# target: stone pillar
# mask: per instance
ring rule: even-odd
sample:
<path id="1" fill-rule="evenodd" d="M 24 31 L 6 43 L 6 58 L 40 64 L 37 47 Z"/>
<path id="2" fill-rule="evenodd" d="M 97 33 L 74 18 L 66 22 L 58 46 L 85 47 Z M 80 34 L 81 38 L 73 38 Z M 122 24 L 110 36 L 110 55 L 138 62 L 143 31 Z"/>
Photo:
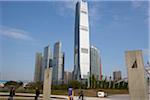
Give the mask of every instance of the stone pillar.
<path id="1" fill-rule="evenodd" d="M 146 75 L 145 71 L 144 64 L 142 56 L 142 51 L 140 50 L 137 50 L 133 51 L 126 51 L 125 56 L 127 69 L 128 75 L 128 83 L 130 98 L 130 100 L 149 100 L 148 97 L 149 99 L 148 94 L 148 85 L 146 81 Z"/>
<path id="2" fill-rule="evenodd" d="M 50 100 L 51 91 L 51 87 L 52 73 L 52 68 L 48 68 L 46 69 L 45 70 L 44 75 L 44 79 L 43 92 L 43 100 Z"/>

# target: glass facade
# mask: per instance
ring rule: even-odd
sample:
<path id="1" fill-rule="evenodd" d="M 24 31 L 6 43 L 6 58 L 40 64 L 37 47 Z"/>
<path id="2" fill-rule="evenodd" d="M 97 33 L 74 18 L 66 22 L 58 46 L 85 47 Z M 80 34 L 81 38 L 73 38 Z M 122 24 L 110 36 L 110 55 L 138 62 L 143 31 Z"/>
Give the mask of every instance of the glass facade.
<path id="1" fill-rule="evenodd" d="M 62 48 L 61 42 L 56 42 L 54 46 L 54 52 L 53 56 L 54 54 L 53 59 L 53 82 L 52 80 L 53 84 L 57 85 L 55 84 L 62 84 L 64 79 L 63 80 L 64 76 L 64 53 L 61 52 L 61 46 Z"/>
<path id="2" fill-rule="evenodd" d="M 36 82 L 40 82 L 41 81 L 41 77 L 42 71 L 41 73 L 42 67 L 42 53 L 36 53 L 35 62 L 35 67 L 34 80 Z"/>
<path id="3" fill-rule="evenodd" d="M 44 73 L 45 69 L 50 67 L 50 60 L 52 60 L 51 56 L 52 57 L 50 50 L 50 46 L 49 45 L 45 47 L 44 50 L 44 54 L 42 64 L 42 71 L 41 80 L 44 81 Z"/>
<path id="4" fill-rule="evenodd" d="M 121 75 L 121 71 L 114 71 L 113 74 L 113 79 L 114 81 L 118 81 L 122 79 Z"/>
<path id="5" fill-rule="evenodd" d="M 91 62 L 90 69 L 90 73 L 91 77 L 93 74 L 97 80 L 100 80 L 100 69 L 101 71 L 100 66 L 100 62 L 101 64 L 100 59 L 100 55 L 99 51 L 96 47 L 92 46 L 90 48 L 90 53 L 91 51 L 90 55 L 91 53 L 90 58 L 90 64 Z"/>
<path id="6" fill-rule="evenodd" d="M 75 39 L 74 44 L 75 42 L 74 47 L 74 66 L 73 77 L 75 80 L 88 79 L 89 75 L 90 67 L 90 55 L 89 48 L 90 50 L 89 43 L 89 27 L 88 10 L 88 6 L 87 2 L 82 1 L 78 1 L 80 2 L 77 2 L 76 6 L 75 23 Z"/>

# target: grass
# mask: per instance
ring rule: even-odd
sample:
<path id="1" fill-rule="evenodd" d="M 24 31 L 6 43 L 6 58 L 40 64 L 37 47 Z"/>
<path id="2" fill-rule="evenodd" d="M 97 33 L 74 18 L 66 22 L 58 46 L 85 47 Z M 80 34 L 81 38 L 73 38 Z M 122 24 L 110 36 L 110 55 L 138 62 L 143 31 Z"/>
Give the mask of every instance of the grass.
<path id="1" fill-rule="evenodd" d="M 68 95 L 68 91 L 66 90 L 52 90 L 51 93 L 53 95 Z"/>
<path id="2" fill-rule="evenodd" d="M 128 90 L 124 89 L 84 89 L 83 91 L 85 96 L 89 96 L 96 97 L 97 95 L 98 90 L 101 90 L 105 92 L 109 95 L 120 94 L 128 94 Z M 76 90 L 75 91 L 75 95 L 77 95 L 78 96 L 80 92 L 80 90 L 78 89 Z"/>
<path id="3" fill-rule="evenodd" d="M 83 91 L 85 96 L 89 96 L 96 97 L 97 95 L 97 91 L 100 90 L 104 91 L 105 92 L 109 95 L 120 94 L 128 94 L 128 90 L 126 89 L 84 89 Z M 52 90 L 51 93 L 53 95 L 68 95 L 68 90 Z M 31 89 L 33 90 L 25 89 L 27 90 L 22 89 L 18 89 L 17 88 L 16 93 L 35 93 L 35 90 Z M 74 95 L 77 96 L 80 94 L 80 89 L 75 89 L 74 91 Z M 0 92 L 9 92 L 9 90 L 3 89 L 5 90 L 1 89 L 0 88 Z"/>
<path id="4" fill-rule="evenodd" d="M 107 95 L 121 94 L 128 94 L 128 90 L 126 89 L 84 89 L 83 91 L 85 96 L 89 96 L 96 97 L 97 95 L 97 91 L 100 90 L 104 91 L 105 92 L 109 94 Z M 52 94 L 55 95 L 68 95 L 68 90 L 52 90 Z M 80 89 L 75 89 L 74 91 L 74 95 L 77 96 L 79 96 L 80 92 Z"/>

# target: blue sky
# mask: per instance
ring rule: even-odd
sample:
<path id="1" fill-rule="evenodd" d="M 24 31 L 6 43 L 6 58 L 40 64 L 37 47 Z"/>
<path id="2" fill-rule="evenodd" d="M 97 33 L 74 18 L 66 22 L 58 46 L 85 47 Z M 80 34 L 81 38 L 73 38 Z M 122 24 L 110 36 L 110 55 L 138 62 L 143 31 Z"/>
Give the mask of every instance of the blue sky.
<path id="1" fill-rule="evenodd" d="M 0 1 L 0 6 L 0 65 L 1 79 L 12 80 L 31 80 L 33 79 L 35 64 L 35 52 L 43 52 L 44 46 L 50 45 L 52 51 L 55 42 L 60 41 L 62 42 L 62 48 L 65 53 L 65 69 L 71 71 L 73 68 L 73 63 L 74 39 L 75 5 L 76 1 L 45 1 L 27 2 L 29 1 L 22 2 L 18 1 L 14 2 L 9 1 L 5 2 Z M 136 1 L 131 1 L 94 1 L 88 1 L 89 7 L 90 35 L 90 43 L 100 49 L 100 54 L 102 62 L 103 75 L 112 75 L 113 70 L 121 70 L 123 75 L 126 76 L 126 72 L 124 52 L 128 50 L 142 49 L 143 51 L 145 64 L 148 59 L 148 2 Z"/>

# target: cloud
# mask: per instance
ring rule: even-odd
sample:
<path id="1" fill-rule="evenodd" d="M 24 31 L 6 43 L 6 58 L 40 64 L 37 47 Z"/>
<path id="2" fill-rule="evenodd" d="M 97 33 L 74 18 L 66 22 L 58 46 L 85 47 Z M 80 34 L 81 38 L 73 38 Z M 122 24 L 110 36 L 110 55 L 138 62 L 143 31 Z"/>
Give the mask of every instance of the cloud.
<path id="1" fill-rule="evenodd" d="M 101 12 L 100 9 L 101 11 L 100 7 L 100 3 L 97 4 L 95 1 L 93 5 L 91 5 L 91 7 L 89 9 L 89 14 L 91 25 L 95 25 L 93 24 L 98 23 L 96 22 L 101 20 L 103 15 L 101 15 L 103 14 L 99 12 Z"/>
<path id="2" fill-rule="evenodd" d="M 140 8 L 144 6 L 144 0 L 138 1 L 140 0 L 131 0 L 131 6 L 134 8 Z"/>
<path id="3" fill-rule="evenodd" d="M 136 0 L 133 0 L 131 4 L 133 8 L 139 8 L 141 6 L 141 2 Z"/>
<path id="4" fill-rule="evenodd" d="M 61 1 L 61 0 L 58 2 L 52 2 L 55 7 L 57 11 L 56 13 L 61 16 L 64 17 L 69 17 L 67 16 L 71 17 L 70 16 L 74 18 L 75 16 L 75 7 L 77 2 L 81 0 L 65 0 Z M 101 7 L 100 3 L 96 1 L 93 1 L 89 0 L 88 4 L 89 8 L 88 11 L 89 9 L 89 14 L 90 22 L 91 26 L 96 25 L 97 21 L 101 20 L 103 15 L 99 13 L 102 12 L 99 10 L 102 10 Z"/>
<path id="5" fill-rule="evenodd" d="M 140 12 L 144 14 L 145 18 L 144 23 L 147 24 L 148 24 L 149 18 L 149 13 L 150 9 L 149 11 L 150 4 L 150 1 L 148 0 L 147 1 L 145 0 L 137 1 L 139 0 L 132 0 L 131 3 L 131 7 L 134 9 L 136 9 Z"/>
<path id="6" fill-rule="evenodd" d="M 16 29 L 8 27 L 0 26 L 0 36 L 2 36 L 14 39 L 23 40 L 35 40 L 30 36 L 27 34 L 29 33 L 23 30 L 17 29 Z"/>
<path id="7" fill-rule="evenodd" d="M 150 51 L 147 47 L 146 49 L 142 49 L 143 56 L 147 57 L 149 62 L 150 62 Z"/>
<path id="8" fill-rule="evenodd" d="M 142 51 L 144 55 L 148 55 L 149 57 L 150 53 L 150 50 L 148 49 L 142 49 Z"/>
<path id="9" fill-rule="evenodd" d="M 77 1 L 80 1 L 78 0 L 63 0 L 65 1 L 57 2 L 53 2 L 55 7 L 57 6 L 58 11 L 57 12 L 58 14 L 64 17 L 68 16 L 69 15 L 74 16 L 75 12 L 75 5 Z"/>

